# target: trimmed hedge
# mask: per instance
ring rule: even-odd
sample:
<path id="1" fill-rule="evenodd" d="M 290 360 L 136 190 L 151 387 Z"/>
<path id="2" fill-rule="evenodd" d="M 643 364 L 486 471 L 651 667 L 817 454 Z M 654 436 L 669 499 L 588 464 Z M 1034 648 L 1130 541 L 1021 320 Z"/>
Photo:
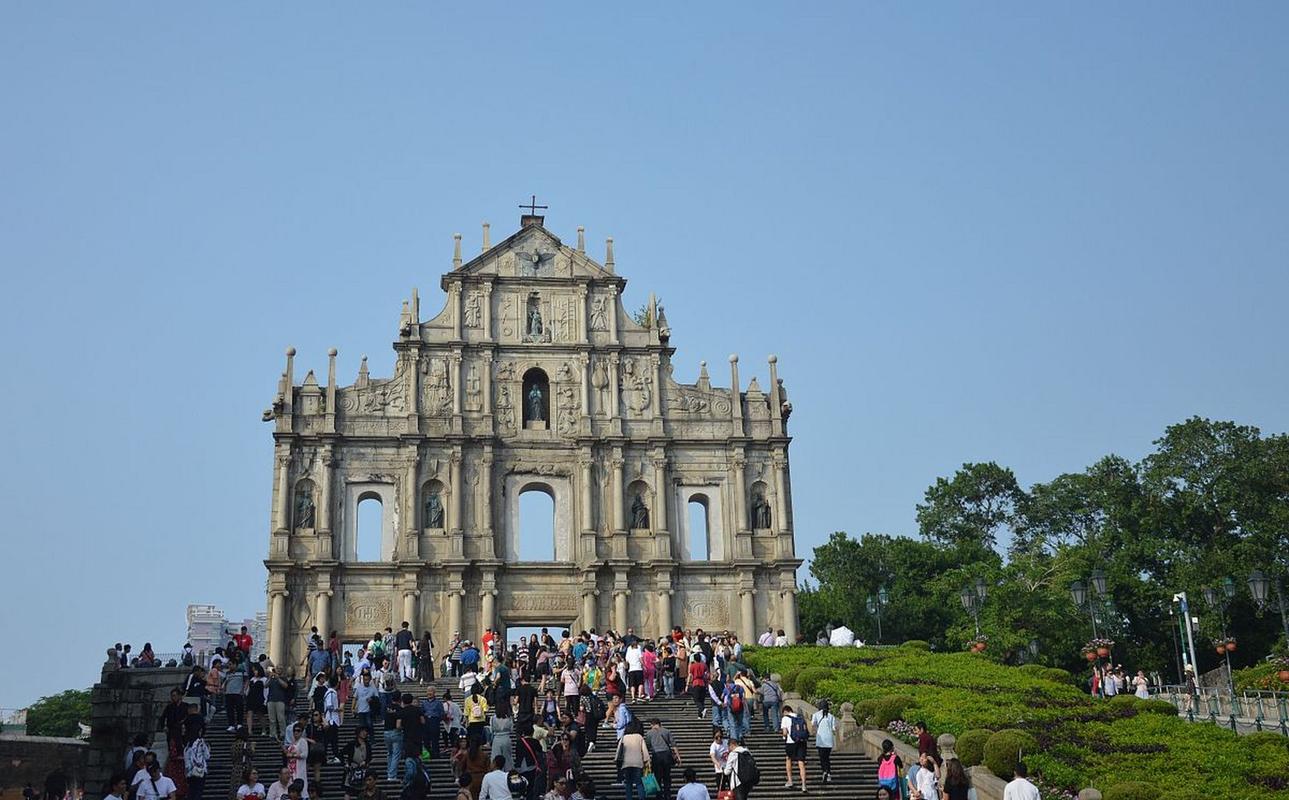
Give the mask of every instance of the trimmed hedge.
<path id="1" fill-rule="evenodd" d="M 1127 698 L 1112 702 L 1092 698 L 1063 670 L 1008 667 L 968 653 L 932 653 L 913 647 L 881 648 L 788 647 L 784 648 L 748 648 L 745 660 L 760 673 L 796 674 L 807 667 L 826 668 L 827 676 L 817 680 L 813 691 L 834 701 L 854 703 L 857 720 L 886 727 L 895 719 L 925 720 L 934 734 L 951 733 L 958 737 L 958 753 L 965 763 L 972 760 L 971 731 L 1023 730 L 1038 746 L 1024 751 L 1027 765 L 1054 792 L 1107 787 L 1148 779 L 1156 796 L 1177 800 L 1198 800 L 1197 787 L 1219 787 L 1224 800 L 1289 800 L 1289 749 L 1272 735 L 1241 737 L 1220 726 L 1186 722 L 1168 702 Z M 1013 762 L 1016 752 L 994 754 Z M 1009 774 L 1013 764 L 994 764 Z M 911 742 L 907 733 L 889 736 Z"/>
<path id="2" fill-rule="evenodd" d="M 983 751 L 983 764 L 998 777 L 1008 779 L 1012 777 L 1014 768 L 1017 762 L 1023 760 L 1025 755 L 1036 750 L 1038 745 L 1034 737 L 1022 730 L 1008 729 L 993 733 L 985 743 Z"/>
<path id="3" fill-rule="evenodd" d="M 1103 793 L 1103 800 L 1157 800 L 1160 796 L 1159 790 L 1152 784 L 1141 781 L 1126 781 L 1107 788 Z"/>
<path id="4" fill-rule="evenodd" d="M 901 646 L 907 648 L 920 650 L 929 652 L 931 649 L 930 643 L 924 640 L 913 639 L 905 641 Z"/>
<path id="5" fill-rule="evenodd" d="M 794 689 L 804 700 L 811 701 L 816 697 L 816 687 L 819 682 L 829 677 L 831 673 L 829 669 L 822 667 L 804 667 L 796 674 L 794 682 Z"/>
<path id="6" fill-rule="evenodd" d="M 994 732 L 984 729 L 971 729 L 962 733 L 957 738 L 955 749 L 959 759 L 964 766 L 976 766 L 983 763 L 984 751 L 985 744 Z"/>

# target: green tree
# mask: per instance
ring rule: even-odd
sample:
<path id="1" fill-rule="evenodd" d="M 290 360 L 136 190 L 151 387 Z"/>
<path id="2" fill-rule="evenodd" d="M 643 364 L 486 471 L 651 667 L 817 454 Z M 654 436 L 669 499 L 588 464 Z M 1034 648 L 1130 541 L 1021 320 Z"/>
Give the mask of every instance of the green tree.
<path id="1" fill-rule="evenodd" d="M 979 553 L 996 547 L 999 532 L 1011 527 L 1015 520 L 1017 508 L 1024 500 L 1024 494 L 1011 470 L 992 462 L 964 464 L 951 479 L 939 478 L 925 493 L 925 502 L 916 506 L 916 517 L 921 535 L 933 542 Z"/>
<path id="2" fill-rule="evenodd" d="M 35 736 L 75 737 L 79 735 L 78 723 L 89 724 L 90 718 L 90 690 L 67 690 L 59 694 L 42 698 L 27 709 L 27 734 Z"/>

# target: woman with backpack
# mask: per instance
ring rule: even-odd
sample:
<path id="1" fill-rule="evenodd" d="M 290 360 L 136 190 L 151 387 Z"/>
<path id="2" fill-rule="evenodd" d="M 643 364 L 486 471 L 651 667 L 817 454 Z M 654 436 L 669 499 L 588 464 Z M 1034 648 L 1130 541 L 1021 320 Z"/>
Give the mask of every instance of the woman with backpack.
<path id="1" fill-rule="evenodd" d="M 471 688 L 471 692 L 464 702 L 463 711 L 467 728 L 467 739 L 471 745 L 485 741 L 486 735 L 488 704 L 484 696 L 482 686 L 478 683 L 474 683 Z"/>
<path id="2" fill-rule="evenodd" d="M 882 753 L 879 758 L 878 769 L 878 782 L 880 787 L 888 789 L 894 797 L 901 797 L 901 777 L 904 765 L 900 757 L 896 754 L 893 740 L 887 739 L 882 742 Z"/>
<path id="3" fill-rule="evenodd" d="M 785 705 L 780 728 L 780 732 L 785 742 L 785 765 L 786 781 L 783 788 L 793 788 L 792 764 L 797 764 L 802 793 L 806 793 L 806 762 L 809 733 L 806 721 L 789 706 Z"/>
<path id="4" fill-rule="evenodd" d="M 344 765 L 343 787 L 346 800 L 356 800 L 362 793 L 370 766 L 371 752 L 368 728 L 358 727 L 355 731 L 355 738 L 345 746 L 342 752 L 342 761 Z"/>

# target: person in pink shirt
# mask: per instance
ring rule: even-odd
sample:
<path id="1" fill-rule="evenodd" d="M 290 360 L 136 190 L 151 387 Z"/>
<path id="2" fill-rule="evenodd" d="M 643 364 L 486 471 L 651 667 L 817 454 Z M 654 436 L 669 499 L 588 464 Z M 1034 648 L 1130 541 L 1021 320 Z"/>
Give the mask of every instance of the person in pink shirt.
<path id="1" fill-rule="evenodd" d="M 647 699 L 652 700 L 655 694 L 655 686 L 656 672 L 658 661 L 658 657 L 653 644 L 647 643 L 642 654 L 642 660 L 644 676 L 644 686 Z"/>

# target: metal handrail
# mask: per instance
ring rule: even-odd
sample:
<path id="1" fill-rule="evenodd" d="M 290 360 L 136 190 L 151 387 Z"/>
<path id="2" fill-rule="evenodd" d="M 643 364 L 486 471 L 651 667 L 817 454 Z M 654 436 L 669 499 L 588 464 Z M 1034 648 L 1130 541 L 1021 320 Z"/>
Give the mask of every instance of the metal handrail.
<path id="1" fill-rule="evenodd" d="M 1214 725 L 1221 724 L 1238 733 L 1241 724 L 1259 731 L 1270 730 L 1289 737 L 1289 693 L 1266 690 L 1247 690 L 1234 697 L 1230 691 L 1222 688 L 1198 688 L 1191 690 L 1183 686 L 1170 685 L 1150 688 L 1152 699 L 1163 699 L 1173 704 L 1189 722 L 1204 721 Z"/>

